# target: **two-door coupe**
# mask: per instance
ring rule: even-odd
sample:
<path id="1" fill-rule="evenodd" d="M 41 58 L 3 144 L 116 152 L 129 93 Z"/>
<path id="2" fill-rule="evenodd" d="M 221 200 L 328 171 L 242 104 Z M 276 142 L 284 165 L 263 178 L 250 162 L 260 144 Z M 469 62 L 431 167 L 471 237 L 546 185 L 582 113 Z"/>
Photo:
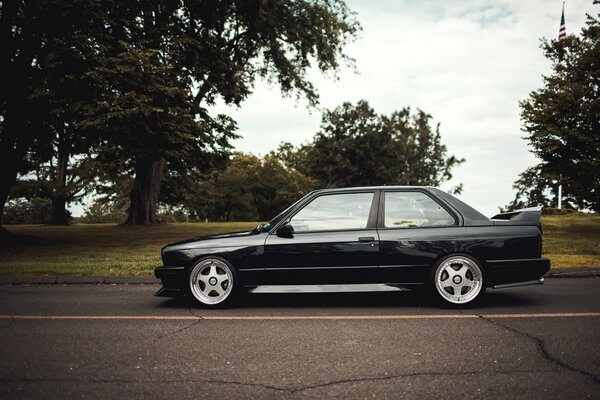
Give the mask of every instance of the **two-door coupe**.
<path id="1" fill-rule="evenodd" d="M 486 289 L 543 283 L 542 277 L 550 268 L 549 260 L 541 257 L 542 249 L 541 209 L 528 209 L 495 215 L 490 219 L 448 193 L 432 187 L 384 186 L 317 190 L 303 197 L 267 223 L 257 226 L 254 230 L 199 238 L 167 245 L 161 253 L 164 266 L 155 268 L 155 276 L 161 279 L 163 287 L 155 295 L 162 296 L 190 295 L 203 306 L 212 307 L 230 303 L 236 295 L 264 285 L 314 285 L 383 284 L 405 288 L 428 287 L 442 303 L 457 305 L 470 304 L 479 299 Z"/>

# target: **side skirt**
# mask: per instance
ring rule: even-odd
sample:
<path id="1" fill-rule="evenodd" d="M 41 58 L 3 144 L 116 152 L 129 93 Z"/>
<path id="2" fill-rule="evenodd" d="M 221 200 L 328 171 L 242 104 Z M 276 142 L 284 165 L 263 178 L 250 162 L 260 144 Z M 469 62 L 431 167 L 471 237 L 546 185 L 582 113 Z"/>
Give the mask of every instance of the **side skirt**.
<path id="1" fill-rule="evenodd" d="M 491 287 L 495 289 L 507 288 L 525 286 L 534 285 L 540 285 L 544 283 L 544 278 L 540 278 L 537 280 L 533 280 L 529 281 L 519 282 L 505 284 L 495 285 Z"/>
<path id="2" fill-rule="evenodd" d="M 341 284 L 339 285 L 329 284 L 323 285 L 265 285 L 257 286 L 250 290 L 250 293 L 267 293 L 271 294 L 280 293 L 342 293 L 365 292 L 380 292 L 403 291 L 410 291 L 409 286 L 420 286 L 420 284 L 412 285 L 384 284 Z"/>

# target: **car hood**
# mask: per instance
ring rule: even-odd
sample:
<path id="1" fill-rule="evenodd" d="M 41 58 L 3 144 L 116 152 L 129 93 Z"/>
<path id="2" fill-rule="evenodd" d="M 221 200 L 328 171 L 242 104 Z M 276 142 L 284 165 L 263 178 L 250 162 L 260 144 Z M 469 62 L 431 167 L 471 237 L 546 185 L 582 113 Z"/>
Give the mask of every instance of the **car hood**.
<path id="1" fill-rule="evenodd" d="M 230 245 L 231 240 L 235 241 L 236 239 L 245 238 L 261 234 L 256 230 L 252 230 L 250 231 L 242 231 L 219 234 L 200 237 L 181 241 L 169 244 L 162 249 L 165 250 L 171 250 L 188 248 L 192 247 L 196 248 L 226 246 Z"/>

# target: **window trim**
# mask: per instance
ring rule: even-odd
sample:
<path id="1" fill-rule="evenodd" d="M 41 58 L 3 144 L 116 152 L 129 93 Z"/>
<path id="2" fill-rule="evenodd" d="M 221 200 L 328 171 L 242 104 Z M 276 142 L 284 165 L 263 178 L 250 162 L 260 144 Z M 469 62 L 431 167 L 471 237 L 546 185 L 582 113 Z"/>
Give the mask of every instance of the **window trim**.
<path id="1" fill-rule="evenodd" d="M 377 225 L 377 230 L 403 230 L 418 229 L 447 228 L 458 227 L 460 223 L 460 219 L 456 212 L 445 204 L 440 201 L 433 195 L 426 190 L 418 189 L 389 189 L 391 190 L 382 189 L 380 196 Z M 405 193 L 421 193 L 428 197 L 446 211 L 454 219 L 454 223 L 449 225 L 431 226 L 401 227 L 385 227 L 385 193 L 396 193 L 398 192 Z"/>
<path id="2" fill-rule="evenodd" d="M 350 190 L 348 191 L 339 191 L 327 193 L 320 193 L 309 199 L 297 209 L 292 211 L 275 229 L 268 234 L 276 234 L 276 230 L 281 226 L 287 223 L 290 223 L 292 218 L 302 210 L 309 205 L 319 197 L 327 196 L 351 194 L 358 194 L 371 193 L 373 196 L 367 220 L 367 226 L 364 228 L 338 229 L 315 230 L 294 232 L 294 235 L 309 234 L 315 233 L 338 232 L 361 231 L 373 230 L 377 229 L 377 221 L 379 208 L 378 206 L 380 199 L 380 190 L 364 190 L 356 191 Z"/>

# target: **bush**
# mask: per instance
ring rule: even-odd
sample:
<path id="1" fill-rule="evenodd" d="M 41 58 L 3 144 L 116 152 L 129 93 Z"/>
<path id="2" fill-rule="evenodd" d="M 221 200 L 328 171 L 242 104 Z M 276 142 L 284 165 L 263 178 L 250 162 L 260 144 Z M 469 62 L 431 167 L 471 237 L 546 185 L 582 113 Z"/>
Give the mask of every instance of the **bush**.
<path id="1" fill-rule="evenodd" d="M 570 208 L 560 208 L 562 209 L 550 207 L 546 207 L 542 209 L 542 215 L 564 215 L 577 213 L 578 211 L 574 209 Z"/>
<path id="2" fill-rule="evenodd" d="M 87 223 L 91 224 L 100 223 L 121 223 L 126 220 L 127 212 L 126 207 L 120 207 L 112 203 L 107 203 L 96 201 L 85 209 L 84 213 L 78 220 L 79 223 Z"/>
<path id="3" fill-rule="evenodd" d="M 35 198 L 27 199 L 19 198 L 8 201 L 5 207 L 3 216 L 2 217 L 2 224 L 46 224 L 50 222 L 51 210 L 51 200 L 46 198 Z"/>

